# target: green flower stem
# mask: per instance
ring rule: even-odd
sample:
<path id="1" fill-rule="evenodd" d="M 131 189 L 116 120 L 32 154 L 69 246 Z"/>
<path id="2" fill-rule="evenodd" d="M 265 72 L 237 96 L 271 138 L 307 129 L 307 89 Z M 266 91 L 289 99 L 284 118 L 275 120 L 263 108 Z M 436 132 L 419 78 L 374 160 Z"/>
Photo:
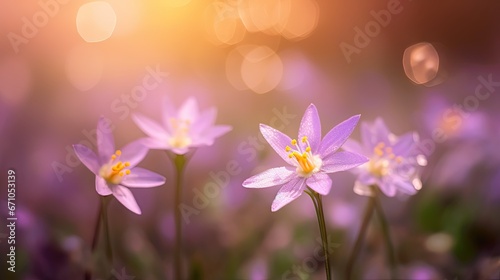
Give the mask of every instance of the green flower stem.
<path id="1" fill-rule="evenodd" d="M 325 261 L 324 260 L 325 266 L 326 280 L 331 280 L 332 278 L 330 268 L 329 256 L 328 247 L 328 239 L 322 203 L 322 197 L 315 191 L 308 187 L 308 188 L 305 192 L 310 196 L 313 202 L 318 220 L 319 227 L 321 236 L 324 255 Z"/>
<path id="2" fill-rule="evenodd" d="M 391 279 L 397 279 L 397 266 L 395 252 L 394 247 L 392 243 L 390 235 L 389 228 L 382 206 L 378 197 L 378 188 L 373 187 L 374 193 L 373 199 L 375 202 L 375 209 L 379 218 L 383 234 L 386 244 L 390 266 L 390 275 Z"/>
<path id="3" fill-rule="evenodd" d="M 108 217 L 108 210 L 107 212 L 108 205 L 112 197 L 110 196 L 102 197 L 101 195 L 101 210 L 102 208 L 101 214 L 101 218 L 103 222 L 106 245 L 106 255 L 111 266 L 113 265 L 113 256 L 110 238 L 109 226 Z"/>
<path id="4" fill-rule="evenodd" d="M 184 279 L 182 276 L 182 265 L 181 261 L 182 243 L 182 234 L 181 215 L 180 206 L 182 199 L 182 191 L 183 175 L 185 167 L 187 162 L 187 158 L 183 155 L 175 155 L 173 159 L 176 170 L 176 179 L 174 208 L 175 224 L 176 231 L 174 251 L 174 279 Z"/>
<path id="5" fill-rule="evenodd" d="M 355 242 L 353 250 L 348 260 L 346 267 L 346 279 L 352 279 L 352 270 L 357 257 L 361 249 L 362 244 L 370 221 L 375 207 L 375 200 L 373 197 L 369 197 L 368 203 L 365 209 L 364 216 L 359 233 Z"/>
<path id="6" fill-rule="evenodd" d="M 110 265 L 112 266 L 113 261 L 113 257 L 110 240 L 108 223 L 107 210 L 108 204 L 112 197 L 108 196 L 105 197 L 101 196 L 99 207 L 97 214 L 96 221 L 94 228 L 94 232 L 92 240 L 91 249 L 91 254 L 93 255 L 97 247 L 97 244 L 99 240 L 101 228 L 101 224 L 104 224 L 104 230 L 106 245 L 106 255 Z M 92 274 L 90 270 L 86 272 L 84 278 L 89 280 L 92 278 Z"/>

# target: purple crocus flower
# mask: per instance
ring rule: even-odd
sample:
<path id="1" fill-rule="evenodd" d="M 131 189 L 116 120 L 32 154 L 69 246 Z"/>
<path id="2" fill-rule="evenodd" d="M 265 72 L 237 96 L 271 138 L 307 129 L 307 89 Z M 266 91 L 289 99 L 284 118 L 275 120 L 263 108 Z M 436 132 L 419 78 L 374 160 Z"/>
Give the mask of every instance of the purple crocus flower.
<path id="1" fill-rule="evenodd" d="M 369 161 L 366 157 L 355 153 L 338 150 L 352 133 L 361 115 L 354 116 L 331 129 L 321 141 L 321 124 L 316 107 L 312 104 L 307 109 L 301 121 L 298 136 L 299 141 L 291 138 L 279 131 L 264 124 L 260 124 L 260 131 L 270 146 L 291 166 L 272 168 L 248 179 L 243 182 L 243 186 L 247 188 L 262 188 L 274 186 L 282 186 L 273 202 L 271 210 L 276 211 L 297 198 L 309 187 L 313 190 L 322 195 L 328 194 L 331 188 L 332 182 L 328 174 L 353 168 Z"/>
<path id="2" fill-rule="evenodd" d="M 150 137 L 145 139 L 145 145 L 152 149 L 157 149 L 170 150 L 179 155 L 187 153 L 191 147 L 208 146 L 212 145 L 215 139 L 230 131 L 231 127 L 227 125 L 214 125 L 217 113 L 216 108 L 211 108 L 200 112 L 195 98 L 191 97 L 185 101 L 177 112 L 171 105 L 169 101 L 165 97 L 163 115 L 163 123 L 159 124 L 146 117 L 137 114 L 133 115 L 133 121 Z"/>
<path id="3" fill-rule="evenodd" d="M 414 132 L 410 132 L 398 137 L 391 133 L 381 118 L 377 118 L 373 123 L 362 122 L 361 129 L 362 144 L 353 140 L 346 141 L 344 149 L 369 156 L 369 162 L 357 168 L 352 170 L 358 177 L 354 187 L 354 192 L 360 195 L 373 196 L 371 186 L 377 186 L 387 196 L 392 197 L 399 193 L 410 195 L 415 194 L 422 186 L 419 176 L 419 166 L 426 165 L 426 158 L 422 155 L 418 153 L 417 145 L 418 141 L 418 135 Z"/>
<path id="4" fill-rule="evenodd" d="M 114 138 L 105 120 L 101 117 L 98 123 L 97 130 L 97 141 L 98 155 L 84 145 L 78 144 L 73 145 L 74 151 L 83 164 L 96 175 L 96 190 L 99 195 L 104 196 L 113 195 L 120 203 L 133 212 L 141 215 L 141 211 L 132 193 L 128 188 L 146 188 L 159 186 L 165 184 L 165 178 L 157 173 L 135 166 L 144 158 L 148 150 L 140 141 L 135 141 L 127 145 L 121 150 L 115 150 Z"/>

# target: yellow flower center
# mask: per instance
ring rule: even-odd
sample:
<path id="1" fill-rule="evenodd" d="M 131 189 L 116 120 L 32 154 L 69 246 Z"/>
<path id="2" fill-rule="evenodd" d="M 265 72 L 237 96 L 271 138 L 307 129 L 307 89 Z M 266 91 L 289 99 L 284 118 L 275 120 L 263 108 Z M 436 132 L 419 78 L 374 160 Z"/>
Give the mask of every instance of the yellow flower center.
<path id="1" fill-rule="evenodd" d="M 382 177 L 388 175 L 392 167 L 396 164 L 400 164 L 403 160 L 401 156 L 396 156 L 393 152 L 392 147 L 386 147 L 384 142 L 380 142 L 373 148 L 374 155 L 368 163 L 368 169 L 371 174 L 377 177 Z"/>
<path id="2" fill-rule="evenodd" d="M 286 146 L 285 150 L 289 153 L 289 158 L 293 158 L 297 161 L 298 165 L 297 170 L 298 175 L 304 177 L 309 177 L 320 170 L 322 163 L 321 158 L 312 154 L 310 145 L 307 139 L 307 136 L 302 136 L 301 141 L 307 145 L 303 151 L 298 144 L 296 139 L 291 140 L 291 145 L 295 148 L 289 147 L 291 146 Z"/>
<path id="3" fill-rule="evenodd" d="M 122 180 L 124 176 L 131 174 L 130 170 L 125 168 L 130 166 L 130 162 L 123 162 L 118 159 L 121 155 L 121 151 L 117 150 L 110 158 L 110 161 L 106 164 L 102 166 L 98 174 L 103 178 L 109 183 L 114 184 L 119 184 Z"/>
<path id="4" fill-rule="evenodd" d="M 192 140 L 189 136 L 189 131 L 191 123 L 191 121 L 189 120 L 185 120 L 173 118 L 170 118 L 169 120 L 172 130 L 173 128 L 173 133 L 169 140 L 169 145 L 175 148 L 183 148 L 188 146 L 192 144 Z"/>

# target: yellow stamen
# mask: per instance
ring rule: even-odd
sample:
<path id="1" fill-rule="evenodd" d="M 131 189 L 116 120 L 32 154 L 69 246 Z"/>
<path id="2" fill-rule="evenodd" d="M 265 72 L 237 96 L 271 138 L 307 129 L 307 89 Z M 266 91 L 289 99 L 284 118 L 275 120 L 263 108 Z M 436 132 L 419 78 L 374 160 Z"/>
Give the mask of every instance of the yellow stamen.
<path id="1" fill-rule="evenodd" d="M 118 174 L 122 177 L 125 175 L 123 171 L 122 171 Z"/>
<path id="2" fill-rule="evenodd" d="M 295 146 L 296 144 L 297 146 L 297 140 L 296 139 L 292 139 L 291 144 Z"/>
<path id="3" fill-rule="evenodd" d="M 310 152 L 311 150 L 312 149 L 308 146 L 306 149 L 306 152 Z"/>
<path id="4" fill-rule="evenodd" d="M 111 157 L 112 160 L 115 160 L 116 159 L 116 155 L 114 153 Z"/>
<path id="5" fill-rule="evenodd" d="M 303 143 L 306 143 L 308 139 L 307 136 L 303 136 L 301 140 Z"/>
<path id="6" fill-rule="evenodd" d="M 125 166 L 128 167 L 130 166 L 130 162 L 125 162 Z"/>
<path id="7" fill-rule="evenodd" d="M 291 151 L 291 147 L 287 146 L 286 145 L 285 150 L 286 152 L 290 152 Z"/>
<path id="8" fill-rule="evenodd" d="M 118 156 L 120 156 L 122 152 L 120 151 L 122 150 L 116 150 L 115 154 Z"/>
<path id="9" fill-rule="evenodd" d="M 124 171 L 126 172 L 126 175 L 130 175 L 131 173 L 131 171 L 129 170 Z"/>

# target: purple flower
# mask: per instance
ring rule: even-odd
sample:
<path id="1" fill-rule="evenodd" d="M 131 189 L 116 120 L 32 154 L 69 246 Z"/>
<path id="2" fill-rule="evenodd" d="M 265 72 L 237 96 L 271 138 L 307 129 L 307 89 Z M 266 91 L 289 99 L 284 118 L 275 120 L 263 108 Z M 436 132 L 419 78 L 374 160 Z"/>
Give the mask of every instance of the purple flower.
<path id="1" fill-rule="evenodd" d="M 135 141 L 127 145 L 121 150 L 115 150 L 114 138 L 111 132 L 107 127 L 106 121 L 100 117 L 97 128 L 97 141 L 98 155 L 84 145 L 78 144 L 73 145 L 74 151 L 83 164 L 96 175 L 96 190 L 99 195 L 104 196 L 113 195 L 120 203 L 133 212 L 141 215 L 141 211 L 132 193 L 128 188 L 146 188 L 159 186 L 165 183 L 165 178 L 158 174 L 139 167 L 135 167 L 145 156 L 148 150 L 140 141 Z"/>
<path id="2" fill-rule="evenodd" d="M 187 153 L 191 147 L 208 146 L 212 145 L 216 138 L 230 131 L 232 127 L 225 125 L 214 125 L 217 113 L 216 108 L 211 108 L 200 112 L 198 106 L 196 99 L 191 97 L 185 101 L 177 112 L 171 105 L 169 101 L 165 98 L 163 114 L 163 123 L 159 124 L 141 115 L 133 115 L 133 121 L 150 137 L 145 139 L 145 145 L 152 149 L 159 149 L 170 150 L 179 155 Z"/>
<path id="3" fill-rule="evenodd" d="M 390 197 L 395 196 L 398 192 L 410 195 L 414 194 L 421 188 L 422 184 L 419 177 L 419 166 L 426 165 L 426 158 L 417 152 L 418 135 L 414 132 L 410 132 L 398 137 L 391 133 L 381 118 L 378 118 L 371 124 L 364 122 L 361 125 L 362 144 L 352 140 L 345 141 L 344 149 L 354 152 L 366 155 L 370 158 L 369 162 L 353 170 L 353 172 L 359 174 L 354 187 L 354 192 L 360 195 L 373 196 L 371 187 L 376 185 L 384 194 Z"/>
<path id="4" fill-rule="evenodd" d="M 359 115 L 353 116 L 330 130 L 321 141 L 321 124 L 316 107 L 312 103 L 307 109 L 302 119 L 299 130 L 298 141 L 269 126 L 262 124 L 260 126 L 261 133 L 275 151 L 291 166 L 272 168 L 248 179 L 243 182 L 243 186 L 247 188 L 262 188 L 274 186 L 282 186 L 277 195 L 272 205 L 273 212 L 278 210 L 298 197 L 309 187 L 321 195 L 325 195 L 329 193 L 332 183 L 328 173 L 347 170 L 367 162 L 367 158 L 358 154 L 345 151 L 337 152 L 351 134 L 359 119 Z"/>

